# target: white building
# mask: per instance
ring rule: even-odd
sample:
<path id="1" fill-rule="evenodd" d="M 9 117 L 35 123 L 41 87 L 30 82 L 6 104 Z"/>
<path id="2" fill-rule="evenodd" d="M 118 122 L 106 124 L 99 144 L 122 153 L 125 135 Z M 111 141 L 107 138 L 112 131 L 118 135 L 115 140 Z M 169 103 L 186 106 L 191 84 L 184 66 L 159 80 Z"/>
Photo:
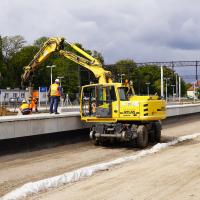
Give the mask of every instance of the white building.
<path id="1" fill-rule="evenodd" d="M 13 99 L 18 99 L 16 100 L 20 101 L 26 97 L 28 93 L 28 91 L 26 90 L 21 90 L 17 88 L 15 89 L 6 88 L 8 89 L 0 89 L 0 102 L 3 103 L 10 103 L 8 102 L 15 100 Z"/>
<path id="2" fill-rule="evenodd" d="M 195 85 L 194 83 L 190 88 L 188 88 L 187 92 L 187 96 L 190 98 L 197 98 L 198 97 L 197 90 L 199 90 L 200 86 L 200 80 L 196 82 L 195 81 Z"/>
<path id="3" fill-rule="evenodd" d="M 23 99 L 27 99 L 28 97 L 28 90 L 26 89 L 27 90 L 22 90 L 18 88 L 12 89 L 8 88 L 6 89 L 0 89 L 0 102 L 1 106 L 3 104 L 13 103 L 16 102 L 20 103 Z M 39 101 L 42 103 L 46 102 L 48 101 L 47 92 L 48 91 L 44 91 L 44 92 L 40 90 L 38 90 Z"/>

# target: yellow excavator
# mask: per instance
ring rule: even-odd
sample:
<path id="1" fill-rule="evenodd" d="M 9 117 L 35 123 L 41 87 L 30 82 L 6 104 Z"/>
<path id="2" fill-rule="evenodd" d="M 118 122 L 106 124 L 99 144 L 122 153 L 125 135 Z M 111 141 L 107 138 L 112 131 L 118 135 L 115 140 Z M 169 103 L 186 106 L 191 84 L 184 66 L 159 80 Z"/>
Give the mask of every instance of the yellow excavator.
<path id="1" fill-rule="evenodd" d="M 150 96 L 136 96 L 131 82 L 119 83 L 113 82 L 111 72 L 104 69 L 99 61 L 84 51 L 76 45 L 68 42 L 63 37 L 57 37 L 47 40 L 31 62 L 30 62 L 28 66 L 24 67 L 24 72 L 22 76 L 22 82 L 31 82 L 33 73 L 39 66 L 43 62 L 52 54 L 55 52 L 59 52 L 59 54 L 89 70 L 93 73 L 98 80 L 98 84 L 92 84 L 83 86 L 81 90 L 80 107 L 81 120 L 91 124 L 90 137 L 95 145 L 104 144 L 113 141 L 129 141 L 134 144 L 136 144 L 138 148 L 143 148 L 147 146 L 149 142 L 159 142 L 161 138 L 161 120 L 166 118 L 166 108 L 165 101 L 154 95 Z M 73 48 L 79 55 L 72 52 L 64 50 L 64 44 L 66 44 Z"/>

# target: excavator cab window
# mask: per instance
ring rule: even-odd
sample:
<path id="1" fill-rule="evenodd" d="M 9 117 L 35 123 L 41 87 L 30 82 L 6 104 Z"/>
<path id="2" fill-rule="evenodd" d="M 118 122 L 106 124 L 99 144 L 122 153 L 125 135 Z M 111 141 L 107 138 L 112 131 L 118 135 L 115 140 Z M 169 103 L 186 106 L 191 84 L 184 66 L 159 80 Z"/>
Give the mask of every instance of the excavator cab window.
<path id="1" fill-rule="evenodd" d="M 89 87 L 85 87 L 83 91 L 82 100 L 82 112 L 83 116 L 93 116 L 95 112 L 94 108 L 94 104 L 96 104 L 96 88 L 95 86 L 91 86 Z"/>
<path id="2" fill-rule="evenodd" d="M 130 96 L 134 95 L 131 89 L 132 88 L 126 87 L 119 87 L 118 90 L 119 96 L 121 101 L 128 101 Z"/>
<path id="3" fill-rule="evenodd" d="M 114 86 L 98 86 L 97 89 L 97 99 L 96 116 L 99 117 L 111 117 L 112 115 L 112 102 L 115 101 L 116 101 L 116 97 L 115 90 Z"/>
<path id="4" fill-rule="evenodd" d="M 100 117 L 111 117 L 112 115 L 112 102 L 115 101 L 116 101 L 116 97 L 115 90 L 114 86 L 108 86 L 98 85 L 96 86 L 91 86 L 85 87 L 83 88 L 82 103 L 82 112 L 83 116 Z"/>

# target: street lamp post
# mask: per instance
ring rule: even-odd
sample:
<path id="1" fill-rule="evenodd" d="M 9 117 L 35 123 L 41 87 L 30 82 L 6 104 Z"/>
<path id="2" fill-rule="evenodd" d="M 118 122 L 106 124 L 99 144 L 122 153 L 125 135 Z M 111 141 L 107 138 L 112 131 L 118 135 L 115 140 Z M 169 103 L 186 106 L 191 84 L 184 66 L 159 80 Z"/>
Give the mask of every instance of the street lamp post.
<path id="1" fill-rule="evenodd" d="M 63 78 L 65 77 L 63 76 L 59 76 L 57 77 L 60 81 L 60 87 L 62 87 L 62 83 L 61 83 Z"/>
<path id="2" fill-rule="evenodd" d="M 149 92 L 150 94 L 149 89 L 150 82 L 149 82 L 144 83 L 147 85 L 147 93 L 149 97 Z"/>
<path id="3" fill-rule="evenodd" d="M 56 67 L 56 65 L 51 65 L 53 66 L 46 66 L 47 68 L 51 68 L 51 76 L 50 74 L 51 78 L 51 85 L 53 82 L 53 77 L 52 72 L 52 68 Z"/>
<path id="4" fill-rule="evenodd" d="M 123 78 L 124 75 L 125 77 L 125 74 L 118 74 L 119 77 L 120 75 L 120 81 L 122 84 Z"/>

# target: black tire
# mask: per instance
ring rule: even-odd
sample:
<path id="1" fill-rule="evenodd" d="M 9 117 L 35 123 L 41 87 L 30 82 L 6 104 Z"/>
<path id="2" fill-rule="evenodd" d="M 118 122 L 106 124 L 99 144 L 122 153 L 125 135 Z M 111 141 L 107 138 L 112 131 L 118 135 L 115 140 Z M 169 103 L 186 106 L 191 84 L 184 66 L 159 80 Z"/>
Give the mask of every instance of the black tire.
<path id="1" fill-rule="evenodd" d="M 137 147 L 141 148 L 145 148 L 148 144 L 148 133 L 147 129 L 145 125 L 139 125 L 137 129 L 137 135 L 138 135 L 136 139 Z"/>
<path id="2" fill-rule="evenodd" d="M 100 143 L 101 145 L 106 147 L 110 145 L 110 143 L 111 145 L 110 140 L 106 139 L 101 139 Z"/>
<path id="3" fill-rule="evenodd" d="M 100 141 L 96 138 L 92 139 L 92 141 L 95 146 L 99 146 L 100 145 Z"/>
<path id="4" fill-rule="evenodd" d="M 160 142 L 161 140 L 161 134 L 162 126 L 160 121 L 159 121 L 155 123 L 155 135 L 154 133 L 155 142 Z"/>
<path id="5" fill-rule="evenodd" d="M 150 129 L 149 138 L 149 142 L 153 143 L 157 142 L 155 140 L 155 127 L 153 127 L 151 131 Z"/>

